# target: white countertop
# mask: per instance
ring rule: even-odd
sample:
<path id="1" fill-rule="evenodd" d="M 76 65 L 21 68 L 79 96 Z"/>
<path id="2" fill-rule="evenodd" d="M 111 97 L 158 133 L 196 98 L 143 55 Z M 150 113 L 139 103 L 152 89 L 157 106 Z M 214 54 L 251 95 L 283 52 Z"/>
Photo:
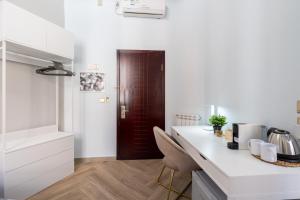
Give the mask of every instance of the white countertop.
<path id="1" fill-rule="evenodd" d="M 204 156 L 219 169 L 225 174 L 230 177 L 249 176 L 267 175 L 278 174 L 300 174 L 300 168 L 292 168 L 276 166 L 259 160 L 253 157 L 248 150 L 231 150 L 227 148 L 227 143 L 224 138 L 220 138 L 215 136 L 213 132 L 204 130 L 200 125 L 196 127 L 173 127 L 173 129 L 183 137 L 188 142 L 200 152 Z"/>

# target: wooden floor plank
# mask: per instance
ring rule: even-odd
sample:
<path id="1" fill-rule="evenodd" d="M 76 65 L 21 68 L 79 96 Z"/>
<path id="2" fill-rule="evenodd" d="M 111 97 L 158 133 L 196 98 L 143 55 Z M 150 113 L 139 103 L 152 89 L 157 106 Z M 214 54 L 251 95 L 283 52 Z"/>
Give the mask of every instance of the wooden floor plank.
<path id="1" fill-rule="evenodd" d="M 161 160 L 146 160 L 124 161 L 111 160 L 107 161 L 97 160 L 99 161 L 81 162 L 76 162 L 74 174 L 55 184 L 35 195 L 28 200 L 165 200 L 168 192 L 156 183 L 157 176 L 158 176 L 163 165 Z M 183 189 L 190 179 L 189 175 L 177 173 L 174 179 L 174 187 L 179 190 Z M 169 179 L 169 170 L 166 170 L 162 178 L 163 183 L 167 183 Z M 191 195 L 191 189 L 190 187 L 186 194 Z M 176 199 L 176 195 L 172 194 L 172 199 Z"/>

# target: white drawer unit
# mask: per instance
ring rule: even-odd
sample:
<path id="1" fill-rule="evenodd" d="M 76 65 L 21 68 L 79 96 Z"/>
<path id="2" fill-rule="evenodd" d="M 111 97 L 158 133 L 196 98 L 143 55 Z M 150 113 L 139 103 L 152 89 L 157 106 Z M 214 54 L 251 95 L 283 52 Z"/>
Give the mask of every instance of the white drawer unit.
<path id="1" fill-rule="evenodd" d="M 25 199 L 35 194 L 51 185 L 64 178 L 67 176 L 72 174 L 74 170 L 74 164 L 73 162 L 69 162 L 63 164 L 58 167 L 46 172 L 46 173 L 40 176 L 23 183 L 15 187 L 6 190 L 5 192 L 7 199 L 14 199 L 18 200 L 21 199 Z"/>
<path id="2" fill-rule="evenodd" d="M 9 133 L 14 136 L 7 139 L 6 146 L 10 147 L 5 150 L 3 156 L 4 162 L 2 166 L 4 167 L 3 172 L 4 183 L 3 185 L 4 195 L 5 199 L 12 199 L 21 200 L 25 199 L 58 181 L 74 172 L 74 137 L 71 133 L 55 132 L 44 133 L 43 131 L 39 132 L 33 130 L 25 134 L 23 132 Z M 53 127 L 46 127 L 43 129 L 48 130 Z"/>
<path id="3" fill-rule="evenodd" d="M 68 136 L 64 137 L 57 135 L 59 134 L 55 135 L 54 133 L 49 133 L 54 135 L 53 136 L 53 140 L 35 145 L 31 145 L 25 148 L 13 151 L 9 151 L 5 154 L 5 158 L 6 170 L 8 172 L 12 170 L 23 166 L 40 160 L 46 157 L 54 155 L 67 150 L 69 149 L 73 149 L 74 144 L 73 137 L 74 136 Z M 62 137 L 58 139 L 57 138 L 57 137 Z"/>
<path id="4" fill-rule="evenodd" d="M 62 62 L 62 58 L 67 58 L 71 60 L 74 58 L 74 38 L 72 34 L 64 29 L 40 17 L 35 15 L 28 11 L 18 7 L 14 4 L 10 3 L 6 0 L 2 0 L 0 3 L 0 40 L 9 42 L 15 45 L 19 45 L 18 50 L 22 49 L 22 53 L 26 54 L 26 51 L 30 51 L 27 49 L 31 49 L 31 51 L 40 51 L 41 55 L 49 53 L 48 57 L 52 60 Z M 8 50 L 10 50 L 10 46 L 7 46 Z M 27 52 L 30 57 L 31 52 Z"/>
<path id="5" fill-rule="evenodd" d="M 73 153 L 74 155 L 73 149 L 69 149 L 67 150 L 59 153 L 42 159 L 32 163 L 28 163 L 28 164 L 10 171 L 6 173 L 6 189 L 9 190 L 12 188 L 22 184 L 34 178 L 42 176 L 50 171 L 51 171 L 66 163 L 70 163 L 73 162 Z"/>

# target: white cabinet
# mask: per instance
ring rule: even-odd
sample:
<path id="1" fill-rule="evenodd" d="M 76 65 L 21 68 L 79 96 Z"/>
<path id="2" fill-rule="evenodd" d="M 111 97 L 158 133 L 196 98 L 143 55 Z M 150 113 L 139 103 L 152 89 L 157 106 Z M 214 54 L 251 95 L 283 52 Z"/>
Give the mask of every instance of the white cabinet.
<path id="1" fill-rule="evenodd" d="M 20 200 L 26 199 L 31 196 L 53 184 L 61 180 L 72 173 L 74 170 L 74 163 L 72 162 L 68 162 L 56 168 L 46 172 L 41 176 L 37 177 L 10 189 L 6 191 L 6 196 L 10 197 L 7 199 L 11 199 Z"/>
<path id="2" fill-rule="evenodd" d="M 45 20 L 41 18 L 36 16 L 31 13 L 16 6 L 5 1 L 3 1 L 3 15 L 4 13 L 3 22 L 4 31 L 5 29 L 4 36 L 5 40 L 17 43 L 22 45 L 41 50 L 46 50 L 46 43 L 45 39 L 46 35 L 46 25 Z"/>
<path id="3" fill-rule="evenodd" d="M 67 58 L 71 60 L 74 58 L 74 38 L 72 34 L 64 29 L 40 17 L 33 14 L 28 11 L 18 7 L 16 5 L 12 4 L 5 0 L 0 1 L 0 40 L 4 40 L 16 45 L 20 45 L 20 49 L 31 48 L 30 52 L 36 51 L 40 51 L 41 56 L 49 58 L 55 61 L 62 62 L 63 58 Z M 45 54 L 49 54 L 49 56 L 45 56 Z M 36 53 L 33 55 L 36 56 Z"/>
<path id="4" fill-rule="evenodd" d="M 4 181 L 4 185 L 0 187 L 4 188 L 4 195 L 5 199 L 10 199 L 23 200 L 33 195 L 67 176 L 72 174 L 74 171 L 74 136 L 70 133 L 51 131 L 47 133 L 44 132 L 51 129 L 48 127 L 42 127 L 44 128 L 39 128 L 40 132 L 33 129 L 25 134 L 21 131 L 19 132 L 11 133 L 7 137 L 6 145 L 12 147 L 5 150 L 3 155 L 4 165 L 3 173 Z M 54 126 L 53 130 L 57 128 Z M 18 141 L 24 141 L 21 143 Z"/>
<path id="5" fill-rule="evenodd" d="M 71 59 L 74 57 L 74 40 L 73 35 L 69 32 L 56 25 L 51 23 L 47 23 L 47 29 L 46 27 L 47 32 L 46 41 L 46 45 L 47 51 L 52 53 L 56 55 L 60 55 Z"/>

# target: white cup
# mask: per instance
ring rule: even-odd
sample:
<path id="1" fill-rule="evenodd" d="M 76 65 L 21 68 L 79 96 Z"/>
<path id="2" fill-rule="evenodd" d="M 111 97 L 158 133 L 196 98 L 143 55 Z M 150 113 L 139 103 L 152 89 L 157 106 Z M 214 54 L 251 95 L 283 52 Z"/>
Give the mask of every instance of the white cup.
<path id="1" fill-rule="evenodd" d="M 277 146 L 273 144 L 267 143 L 261 145 L 261 159 L 268 162 L 277 162 Z"/>
<path id="2" fill-rule="evenodd" d="M 248 147 L 251 153 L 252 154 L 258 156 L 260 156 L 261 152 L 261 146 L 264 142 L 263 140 L 257 139 L 250 139 L 248 142 Z"/>

